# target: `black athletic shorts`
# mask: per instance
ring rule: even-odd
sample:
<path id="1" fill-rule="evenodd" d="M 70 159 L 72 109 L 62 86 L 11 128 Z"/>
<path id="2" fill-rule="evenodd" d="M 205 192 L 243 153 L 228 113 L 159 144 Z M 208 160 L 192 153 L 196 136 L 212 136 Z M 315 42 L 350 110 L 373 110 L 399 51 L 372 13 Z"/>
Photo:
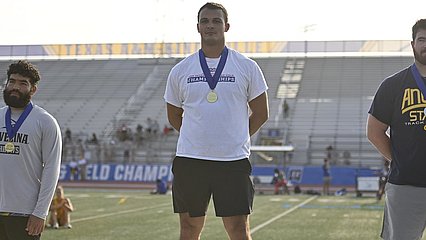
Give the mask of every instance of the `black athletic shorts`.
<path id="1" fill-rule="evenodd" d="M 174 213 L 184 213 L 188 212 L 191 217 L 205 216 L 211 196 L 213 196 L 213 200 L 216 214 L 219 217 L 223 217 L 243 215 L 251 214 L 254 195 L 254 188 L 250 177 L 252 169 L 250 162 L 246 159 L 231 161 L 219 161 L 203 160 L 176 156 L 173 162 L 172 171 L 174 175 L 172 190 Z"/>
<path id="2" fill-rule="evenodd" d="M 0 216 L 0 240 L 39 240 L 41 236 L 32 236 L 28 235 L 27 231 L 25 230 L 28 220 L 29 217 L 19 216 Z"/>

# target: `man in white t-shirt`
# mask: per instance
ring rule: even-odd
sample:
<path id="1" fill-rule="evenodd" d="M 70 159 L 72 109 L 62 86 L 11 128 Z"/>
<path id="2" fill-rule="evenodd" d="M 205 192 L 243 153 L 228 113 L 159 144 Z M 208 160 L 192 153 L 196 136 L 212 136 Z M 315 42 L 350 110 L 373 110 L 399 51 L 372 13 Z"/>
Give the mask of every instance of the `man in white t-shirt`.
<path id="1" fill-rule="evenodd" d="M 40 76 L 37 68 L 27 61 L 18 61 L 10 65 L 7 74 L 7 80 L 3 93 L 3 97 L 7 106 L 0 108 L 0 239 L 5 240 L 32 240 L 39 239 L 44 228 L 46 218 L 55 190 L 59 176 L 62 144 L 61 131 L 55 118 L 43 109 L 31 102 L 31 98 L 35 94 Z"/>
<path id="2" fill-rule="evenodd" d="M 225 46 L 224 34 L 229 28 L 227 11 L 222 5 L 215 3 L 207 3 L 199 9 L 197 29 L 201 36 L 201 49 L 178 63 L 170 72 L 164 97 L 167 104 L 167 111 L 169 122 L 179 133 L 176 156 L 173 162 L 173 198 L 174 212 L 180 215 L 180 239 L 199 239 L 204 223 L 209 201 L 212 195 L 217 216 L 222 217 L 225 228 L 230 239 L 251 239 L 248 216 L 252 211 L 254 191 L 250 178 L 251 166 L 248 159 L 250 154 L 250 136 L 257 132 L 268 118 L 267 84 L 259 67 L 254 61 Z"/>

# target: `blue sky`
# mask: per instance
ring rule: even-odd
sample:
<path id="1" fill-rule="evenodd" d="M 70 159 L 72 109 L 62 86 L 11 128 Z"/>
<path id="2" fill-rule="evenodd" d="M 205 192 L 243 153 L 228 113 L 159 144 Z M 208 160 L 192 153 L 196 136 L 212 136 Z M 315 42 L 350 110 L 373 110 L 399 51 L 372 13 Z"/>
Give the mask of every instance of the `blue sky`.
<path id="1" fill-rule="evenodd" d="M 196 30 L 196 18 L 198 10 L 206 1 L 196 0 L 69 0 L 1 0 L 0 28 L 2 32 L 0 38 L 0 45 L 37 44 L 94 43 L 166 42 L 188 42 L 199 41 L 199 36 Z M 227 41 L 270 41 L 305 40 L 410 40 L 412 26 L 417 19 L 426 17 L 424 0 L 397 1 L 391 0 L 320 0 L 263 0 L 259 1 L 243 0 L 225 0 L 220 2 L 227 8 L 231 27 L 226 36 Z"/>

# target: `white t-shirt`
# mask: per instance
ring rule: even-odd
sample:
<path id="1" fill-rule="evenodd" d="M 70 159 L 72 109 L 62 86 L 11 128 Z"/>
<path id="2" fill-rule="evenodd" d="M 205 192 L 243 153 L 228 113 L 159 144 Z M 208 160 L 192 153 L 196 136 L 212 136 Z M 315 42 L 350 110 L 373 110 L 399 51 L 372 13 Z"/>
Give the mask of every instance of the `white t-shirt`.
<path id="1" fill-rule="evenodd" d="M 229 48 L 226 64 L 214 92 L 218 95 L 218 100 L 212 104 L 207 101 L 207 95 L 211 90 L 205 79 L 199 60 L 198 52 L 189 56 L 176 65 L 171 71 L 168 78 L 164 97 L 166 102 L 184 110 L 184 114 L 177 146 L 177 156 L 195 158 L 206 160 L 231 161 L 246 158 L 250 156 L 249 111 L 248 102 L 265 92 L 268 88 L 262 72 L 258 65 L 252 60 Z M 221 58 L 213 59 L 206 58 L 212 77 Z"/>

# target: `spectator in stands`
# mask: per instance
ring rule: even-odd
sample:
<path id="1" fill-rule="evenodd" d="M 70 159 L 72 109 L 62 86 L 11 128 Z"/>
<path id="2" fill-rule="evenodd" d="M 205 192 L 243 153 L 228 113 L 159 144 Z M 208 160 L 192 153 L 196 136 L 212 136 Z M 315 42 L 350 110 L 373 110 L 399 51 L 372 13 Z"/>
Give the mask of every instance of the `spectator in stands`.
<path id="1" fill-rule="evenodd" d="M 322 166 L 323 174 L 323 195 L 329 195 L 330 193 L 331 178 L 330 167 L 329 160 L 326 158 L 324 158 L 324 162 Z"/>
<path id="2" fill-rule="evenodd" d="M 82 181 L 86 180 L 86 175 L 87 159 L 85 158 L 81 158 L 81 159 L 77 161 L 78 166 L 78 170 L 79 180 L 83 180 Z"/>
<path id="3" fill-rule="evenodd" d="M 159 179 L 157 179 L 156 182 L 156 189 L 151 192 L 151 194 L 166 194 L 168 190 L 168 186 L 165 180 Z"/>
<path id="4" fill-rule="evenodd" d="M 132 145 L 133 145 L 131 141 L 125 141 L 123 145 L 124 149 L 123 154 L 123 162 L 127 164 L 130 163 L 131 163 L 131 155 Z"/>
<path id="5" fill-rule="evenodd" d="M 346 149 L 343 153 L 343 161 L 344 165 L 349 165 L 351 164 L 350 160 L 351 156 L 351 153 L 347 150 Z"/>
<path id="6" fill-rule="evenodd" d="M 62 153 L 61 157 L 62 161 L 66 161 L 68 157 L 68 153 L 69 155 L 70 151 L 72 156 L 72 152 L 69 150 L 72 150 L 72 144 L 73 146 L 71 130 L 68 127 L 66 130 L 63 138 Z"/>
<path id="7" fill-rule="evenodd" d="M 283 115 L 284 118 L 288 118 L 289 116 L 289 106 L 286 100 L 285 99 L 282 105 Z"/>
<path id="8" fill-rule="evenodd" d="M 157 120 L 154 120 L 152 124 L 152 131 L 154 135 L 157 135 L 159 133 L 160 129 L 160 128 L 159 124 Z"/>
<path id="9" fill-rule="evenodd" d="M 69 147 L 65 144 L 63 144 L 62 148 L 61 159 L 62 161 L 66 161 L 67 160 L 68 150 Z"/>
<path id="10" fill-rule="evenodd" d="M 291 163 L 293 159 L 294 155 L 294 150 L 290 151 L 285 153 L 287 160 L 288 163 Z M 295 147 L 294 146 L 292 141 L 289 141 L 287 145 L 291 147 Z"/>
<path id="11" fill-rule="evenodd" d="M 78 162 L 79 161 L 71 160 L 68 164 L 70 171 L 70 180 L 73 181 L 79 178 L 79 167 Z"/>
<path id="12" fill-rule="evenodd" d="M 326 147 L 326 158 L 330 160 L 332 159 L 333 152 L 333 148 L 332 145 L 330 145 Z"/>
<path id="13" fill-rule="evenodd" d="M 65 144 L 65 145 L 70 153 L 70 156 L 72 160 L 75 160 L 76 158 L 76 143 L 72 142 L 71 143 Z"/>
<path id="14" fill-rule="evenodd" d="M 138 124 L 136 128 L 136 132 L 143 132 L 143 126 L 140 124 Z"/>
<path id="15" fill-rule="evenodd" d="M 338 154 L 336 150 L 334 149 L 332 145 L 329 145 L 326 149 L 326 158 L 330 161 L 328 162 L 334 165 L 337 163 Z"/>
<path id="16" fill-rule="evenodd" d="M 423 120 L 425 115 L 424 102 L 426 95 L 426 87 L 424 82 L 426 78 L 426 19 L 420 19 L 412 26 L 412 39 L 411 44 L 414 55 L 414 63 L 410 66 L 387 78 L 383 81 L 376 92 L 370 108 L 367 123 L 367 136 L 370 141 L 377 149 L 390 163 L 390 170 L 388 182 L 385 188 L 386 195 L 384 221 L 381 237 L 385 239 L 421 239 L 425 228 L 426 210 L 426 177 L 425 173 L 426 165 L 426 133 L 425 135 L 426 125 Z"/>
<path id="17" fill-rule="evenodd" d="M 199 9 L 197 29 L 201 37 L 201 49 L 183 60 L 172 69 L 167 80 L 165 97 L 169 122 L 179 133 L 176 156 L 173 162 L 173 190 L 174 212 L 179 213 L 180 219 L 180 239 L 199 239 L 202 230 L 209 201 L 212 193 L 217 216 L 222 217 L 224 225 L 230 239 L 250 239 L 249 216 L 251 212 L 254 194 L 252 183 L 250 179 L 251 169 L 249 158 L 250 138 L 264 123 L 268 118 L 267 85 L 259 66 L 252 60 L 225 46 L 225 33 L 229 28 L 227 12 L 222 5 L 215 3 L 207 3 Z"/>
<path id="18" fill-rule="evenodd" d="M 70 129 L 68 127 L 65 132 L 64 144 L 72 142 L 72 134 Z"/>
<path id="19" fill-rule="evenodd" d="M 127 126 L 127 125 L 123 123 L 119 129 L 117 129 L 117 137 L 119 141 L 123 142 L 129 139 L 129 134 L 130 134 L 129 130 L 130 130 Z"/>
<path id="20" fill-rule="evenodd" d="M 166 136 L 167 136 L 170 130 L 170 129 L 167 125 L 166 123 L 163 128 L 163 135 Z"/>
<path id="21" fill-rule="evenodd" d="M 275 168 L 274 171 L 274 175 L 271 183 L 274 184 L 275 190 L 274 192 L 276 195 L 281 193 L 280 189 L 282 186 L 283 191 L 281 192 L 285 194 L 290 194 L 287 184 L 287 180 L 283 171 L 281 171 L 277 168 Z"/>
<path id="22" fill-rule="evenodd" d="M 79 156 L 77 160 L 78 170 L 79 180 L 85 180 L 86 178 L 86 172 L 87 160 L 88 160 L 86 157 L 86 150 L 82 140 L 80 139 L 78 139 L 77 144 Z"/>
<path id="23" fill-rule="evenodd" d="M 151 134 L 152 130 L 152 126 L 153 122 L 151 118 L 148 117 L 147 120 L 147 125 L 146 132 L 149 134 Z"/>
<path id="24" fill-rule="evenodd" d="M 33 64 L 22 60 L 10 64 L 7 73 L 7 78 L 3 91 L 3 98 L 6 105 L 0 109 L 0 124 L 2 137 L 0 141 L 0 239 L 13 240 L 39 239 L 45 225 L 45 220 L 48 213 L 50 203 L 54 194 L 60 171 L 62 140 L 61 131 L 56 119 L 45 110 L 30 102 L 37 90 L 40 74 L 38 70 Z"/>
<path id="25" fill-rule="evenodd" d="M 143 126 L 140 124 L 138 124 L 136 128 L 136 133 L 135 131 L 134 136 L 133 138 L 136 143 L 136 145 L 139 149 L 140 146 L 142 146 L 143 138 Z"/>
<path id="26" fill-rule="evenodd" d="M 103 148 L 104 158 L 106 163 L 111 163 L 115 161 L 114 155 L 116 142 L 113 140 L 111 140 L 107 142 L 104 142 Z"/>
<path id="27" fill-rule="evenodd" d="M 103 159 L 101 157 L 102 149 L 101 144 L 97 144 L 96 143 L 95 148 L 96 162 L 98 163 L 102 163 L 103 161 Z"/>
<path id="28" fill-rule="evenodd" d="M 93 144 L 99 144 L 99 143 L 96 133 L 93 133 L 91 138 L 89 139 L 88 143 Z"/>
<path id="29" fill-rule="evenodd" d="M 64 192 L 64 190 L 62 186 L 58 186 L 56 190 L 55 195 L 50 206 L 50 210 L 49 211 L 50 213 L 49 222 L 48 226 L 57 229 L 62 226 L 66 228 L 71 229 L 72 227 L 70 217 L 70 213 L 75 210 L 74 209 L 70 199 L 65 197 Z"/>

